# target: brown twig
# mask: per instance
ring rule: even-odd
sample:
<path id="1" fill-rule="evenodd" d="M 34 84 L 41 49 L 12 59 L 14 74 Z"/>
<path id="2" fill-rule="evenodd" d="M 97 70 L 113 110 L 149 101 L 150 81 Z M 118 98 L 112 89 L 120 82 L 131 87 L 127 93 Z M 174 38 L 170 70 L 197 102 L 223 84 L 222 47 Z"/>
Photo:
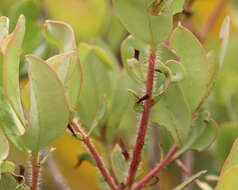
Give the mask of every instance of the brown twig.
<path id="1" fill-rule="evenodd" d="M 76 131 L 81 134 L 82 138 L 82 140 L 92 155 L 95 161 L 97 166 L 101 173 L 104 178 L 104 179 L 108 185 L 109 185 L 112 190 L 117 190 L 117 186 L 113 179 L 109 174 L 101 158 L 96 150 L 94 146 L 79 124 L 78 123 L 76 119 L 75 118 L 72 122 L 72 126 L 74 129 Z"/>
<path id="2" fill-rule="evenodd" d="M 178 147 L 175 145 L 174 145 L 168 154 L 163 161 L 160 162 L 153 170 L 149 172 L 149 174 L 145 175 L 147 176 L 142 179 L 142 180 L 137 183 L 133 189 L 134 190 L 139 190 L 145 186 L 159 171 L 167 165 L 173 156 L 176 152 Z"/>
<path id="3" fill-rule="evenodd" d="M 200 40 L 203 41 L 204 41 L 207 35 L 210 31 L 215 23 L 216 20 L 219 15 L 223 9 L 224 9 L 225 5 L 229 0 L 220 0 L 216 6 L 214 8 L 209 17 L 203 26 L 200 32 L 199 37 L 200 35 Z"/>
<path id="4" fill-rule="evenodd" d="M 136 142 L 136 143 L 133 150 L 132 160 L 131 160 L 127 178 L 126 181 L 126 187 L 130 188 L 132 186 L 139 164 L 141 160 L 141 154 L 144 144 L 146 132 L 147 126 L 148 128 L 149 117 L 153 99 L 152 98 L 152 93 L 154 78 L 154 71 L 156 56 L 155 51 L 151 50 L 150 53 L 148 63 L 148 69 L 146 87 L 146 95 L 148 95 L 148 97 L 145 101 L 144 106 L 144 111 L 141 118 L 140 124 L 137 135 Z"/>

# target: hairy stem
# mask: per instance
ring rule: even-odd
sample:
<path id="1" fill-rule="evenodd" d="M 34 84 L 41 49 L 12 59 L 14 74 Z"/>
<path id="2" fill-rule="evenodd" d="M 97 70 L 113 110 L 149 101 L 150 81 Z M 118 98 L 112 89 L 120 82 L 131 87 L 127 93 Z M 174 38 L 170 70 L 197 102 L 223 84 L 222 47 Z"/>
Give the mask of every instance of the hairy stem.
<path id="1" fill-rule="evenodd" d="M 210 31 L 213 26 L 214 25 L 217 18 L 220 14 L 224 8 L 226 4 L 229 0 L 219 0 L 218 4 L 215 6 L 209 17 L 202 28 L 200 33 L 200 37 L 201 41 L 204 41 L 207 35 Z"/>
<path id="2" fill-rule="evenodd" d="M 31 153 L 31 164 L 32 168 L 30 169 L 32 169 L 31 174 L 31 190 L 39 190 L 39 184 L 40 168 L 40 164 L 38 160 L 38 154 Z"/>
<path id="3" fill-rule="evenodd" d="M 82 138 L 82 140 L 90 152 L 94 159 L 97 165 L 97 166 L 101 173 L 104 178 L 104 179 L 108 185 L 109 185 L 112 190 L 117 190 L 117 186 L 113 179 L 109 174 L 102 160 L 94 146 L 79 124 L 78 124 L 77 120 L 73 120 L 72 123 L 72 127 L 73 125 L 74 130 L 81 134 Z"/>
<path id="4" fill-rule="evenodd" d="M 149 172 L 149 174 L 145 175 L 147 176 L 142 179 L 142 180 L 137 183 L 133 189 L 134 190 L 139 190 L 145 186 L 159 171 L 167 165 L 173 156 L 176 152 L 177 151 L 177 147 L 178 146 L 174 145 L 168 154 L 165 158 L 165 159 L 160 162 L 153 170 Z"/>
<path id="5" fill-rule="evenodd" d="M 134 181 L 135 177 L 139 164 L 141 160 L 141 153 L 143 149 L 144 145 L 145 138 L 146 132 L 148 126 L 150 113 L 151 108 L 153 99 L 152 98 L 152 94 L 154 78 L 154 72 L 156 56 L 155 50 L 151 50 L 150 53 L 148 63 L 148 69 L 146 87 L 146 95 L 149 97 L 145 100 L 144 107 L 144 111 L 142 114 L 140 124 L 137 135 L 136 139 L 136 143 L 133 150 L 132 160 L 131 160 L 127 178 L 126 183 L 126 187 L 130 188 L 132 185 Z"/>

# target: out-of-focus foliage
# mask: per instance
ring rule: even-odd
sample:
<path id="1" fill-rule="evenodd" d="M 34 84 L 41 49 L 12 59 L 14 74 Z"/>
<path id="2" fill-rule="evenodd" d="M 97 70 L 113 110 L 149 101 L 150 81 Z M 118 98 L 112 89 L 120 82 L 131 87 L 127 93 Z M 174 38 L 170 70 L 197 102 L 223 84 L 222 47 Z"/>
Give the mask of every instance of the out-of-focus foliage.
<path id="1" fill-rule="evenodd" d="M 205 149 L 218 137 L 210 152 L 214 159 L 214 163 L 222 163 L 228 154 L 232 144 L 238 135 L 237 120 L 238 92 L 236 87 L 238 70 L 236 64 L 238 43 L 236 18 L 238 8 L 236 0 L 225 6 L 205 41 L 205 51 L 197 38 L 181 24 L 172 31 L 173 14 L 181 12 L 184 1 L 167 1 L 173 4 L 163 4 L 156 10 L 152 0 L 147 1 L 119 0 L 113 0 L 114 11 L 109 0 L 20 0 L 1 0 L 0 5 L 0 14 L 9 16 L 10 20 L 9 32 L 14 31 L 19 15 L 24 13 L 26 22 L 25 29 L 25 37 L 19 37 L 11 49 L 10 43 L 14 35 L 8 37 L 3 44 L 1 59 L 13 59 L 5 62 L 18 63 L 6 66 L 5 81 L 0 80 L 0 162 L 7 158 L 9 150 L 7 138 L 21 151 L 25 151 L 26 146 L 32 150 L 37 152 L 60 136 L 66 128 L 68 122 L 74 117 L 78 117 L 81 124 L 95 141 L 106 161 L 106 165 L 112 168 L 119 182 L 125 177 L 128 162 L 124 160 L 117 143 L 122 138 L 127 147 L 132 147 L 138 123 L 138 114 L 143 111 L 142 103 L 137 103 L 144 94 L 142 88 L 146 78 L 149 44 L 157 47 L 156 75 L 153 96 L 156 101 L 152 111 L 152 120 L 163 134 L 160 141 L 164 146 L 165 153 L 173 141 L 181 147 L 175 158 L 190 149 L 201 151 Z M 72 189 L 77 189 L 80 180 L 81 188 L 99 189 L 96 180 L 98 171 L 85 161 L 78 169 L 73 169 L 77 161 L 77 153 L 87 151 L 67 134 L 55 142 L 57 149 L 54 154 Z M 191 6 L 192 16 L 188 23 L 197 35 L 218 1 L 195 0 Z M 218 36 L 220 27 L 226 15 L 231 15 L 232 36 L 228 44 L 227 53 L 221 72 L 218 67 L 219 59 L 216 55 L 220 53 L 221 64 L 224 56 L 226 43 L 228 39 L 228 26 L 223 27 L 221 51 Z M 233 177 L 238 173 L 235 165 L 221 177 L 217 189 L 231 188 L 224 185 L 234 181 Z M 9 174 L 14 170 L 8 170 L 1 175 L 15 190 L 16 182 Z M 28 65 L 20 54 L 24 55 L 30 53 L 47 60 L 40 60 L 32 56 L 28 57 L 29 66 L 36 66 L 34 71 L 28 71 Z M 75 33 L 64 23 L 46 20 L 43 32 L 43 21 L 48 18 L 65 22 L 71 25 Z M 211 88 L 218 72 L 220 72 L 214 91 L 207 100 Z M 120 44 L 128 32 L 132 35 L 126 38 L 121 47 L 122 58 L 119 57 Z M 34 132 L 25 132 L 34 120 Z M 24 115 L 25 111 L 31 114 L 29 121 Z M 19 74 L 22 88 L 20 101 L 19 80 Z M 19 129 L 16 133 L 12 130 L 17 123 Z M 198 173 L 190 179 L 196 179 L 202 173 Z M 26 110 L 21 110 L 21 100 L 24 106 Z M 41 106 L 34 107 L 29 101 Z M 3 21 L 0 30 L 5 30 Z M 24 134 L 29 137 L 23 137 L 24 142 L 20 136 Z M 170 36 L 169 45 L 165 40 Z M 54 53 L 58 53 L 55 57 L 49 58 Z M 121 25 L 115 14 L 120 17 Z M 26 79 L 29 72 L 30 82 Z M 40 84 L 49 84 L 48 88 Z M 60 113 L 53 110 L 65 110 Z M 145 160 L 151 160 L 145 154 Z M 125 69 L 121 68 L 120 59 Z M 214 54 L 208 51 L 215 49 Z M 6 188 L 2 182 L 0 187 Z M 20 188 L 27 189 L 24 184 Z M 8 124 L 2 121 L 4 117 Z M 188 180 L 182 186 L 192 181 Z M 51 104 L 44 104 L 47 100 Z M 38 100 L 37 96 L 44 97 Z M 7 109 L 2 111 L 2 106 Z M 40 115 L 37 119 L 33 117 Z M 219 128 L 217 136 L 218 122 Z"/>

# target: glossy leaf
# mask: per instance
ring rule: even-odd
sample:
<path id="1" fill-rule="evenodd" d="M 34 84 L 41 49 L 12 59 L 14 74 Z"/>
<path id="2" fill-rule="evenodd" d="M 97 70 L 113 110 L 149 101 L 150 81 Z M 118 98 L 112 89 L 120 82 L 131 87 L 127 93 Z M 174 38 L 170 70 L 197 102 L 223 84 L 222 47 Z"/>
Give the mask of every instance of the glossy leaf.
<path id="1" fill-rule="evenodd" d="M 159 44 L 167 39 L 172 29 L 172 25 L 173 17 L 171 9 L 167 6 L 164 11 L 160 14 L 153 15 L 149 10 L 149 6 L 150 7 L 154 1 L 152 0 L 145 1 L 143 0 L 113 0 L 114 7 L 121 21 L 130 33 L 137 39 L 145 42 L 149 44 Z"/>
<path id="2" fill-rule="evenodd" d="M 195 174 L 190 177 L 184 182 L 178 186 L 173 189 L 174 190 L 182 190 L 187 187 L 187 186 L 193 182 L 202 175 L 206 173 L 206 171 L 204 170 L 202 171 L 201 171 Z"/>
<path id="3" fill-rule="evenodd" d="M 216 186 L 215 190 L 232 190 L 237 188 L 238 186 L 238 182 L 237 178 L 238 174 L 238 166 L 235 166 L 231 168 L 224 173 L 222 177 L 219 181 L 217 186 Z"/>
<path id="4" fill-rule="evenodd" d="M 21 15 L 18 20 L 16 27 L 12 34 L 10 34 L 6 42 L 5 46 L 6 46 L 3 50 L 3 86 L 5 91 L 5 95 L 6 95 L 11 105 L 22 125 L 25 125 L 25 120 L 22 108 L 20 96 L 19 81 L 19 66 L 20 62 L 21 46 L 23 42 L 25 30 L 25 16 Z"/>
<path id="5" fill-rule="evenodd" d="M 66 94 L 67 100 L 72 110 L 76 109 L 79 97 L 82 84 L 82 72 L 80 63 L 78 57 L 78 53 L 75 51 L 74 51 L 66 53 L 60 54 L 50 58 L 46 61 L 49 66 L 56 72 L 57 72 L 59 78 L 64 86 L 64 87 Z"/>
<path id="6" fill-rule="evenodd" d="M 52 69 L 42 60 L 34 56 L 29 55 L 26 59 L 29 65 L 30 89 L 30 105 L 29 122 L 29 126 L 23 138 L 25 143 L 28 148 L 34 152 L 38 152 L 39 151 L 53 142 L 62 135 L 65 130 L 69 120 L 69 111 L 66 99 L 64 90 L 62 84 Z"/>
<path id="7" fill-rule="evenodd" d="M 187 80 L 183 80 L 181 83 L 181 87 L 185 97 L 187 99 L 190 108 L 193 113 L 201 101 L 207 89 L 207 85 L 209 81 L 209 72 L 208 74 L 209 68 L 208 61 L 205 52 L 197 38 L 189 31 L 185 28 L 183 26 L 179 25 L 174 31 L 171 37 L 171 46 L 177 53 L 180 57 L 180 61 L 186 70 L 188 75 Z"/>
<path id="8" fill-rule="evenodd" d="M 127 175 L 127 171 L 129 167 L 129 164 L 125 159 L 122 153 L 121 149 L 117 144 L 113 149 L 112 154 L 111 152 L 111 157 L 112 167 L 116 177 L 119 182 L 122 182 L 126 176 Z"/>
<path id="9" fill-rule="evenodd" d="M 9 146 L 8 142 L 1 129 L 0 130 L 0 163 L 3 159 L 4 161 L 7 157 L 9 152 Z M 1 122 L 0 124 L 1 126 Z"/>
<path id="10" fill-rule="evenodd" d="M 45 27 L 44 29 L 45 35 L 48 41 L 57 46 L 60 50 L 60 52 L 67 52 L 72 51 L 77 49 L 76 44 L 74 32 L 71 26 L 63 22 L 50 20 L 47 20 L 45 23 Z"/>
<path id="11" fill-rule="evenodd" d="M 235 166 L 238 166 L 238 140 L 237 138 L 233 145 L 229 155 L 228 156 L 224 164 L 220 175 L 222 176 L 223 174 L 231 168 Z"/>

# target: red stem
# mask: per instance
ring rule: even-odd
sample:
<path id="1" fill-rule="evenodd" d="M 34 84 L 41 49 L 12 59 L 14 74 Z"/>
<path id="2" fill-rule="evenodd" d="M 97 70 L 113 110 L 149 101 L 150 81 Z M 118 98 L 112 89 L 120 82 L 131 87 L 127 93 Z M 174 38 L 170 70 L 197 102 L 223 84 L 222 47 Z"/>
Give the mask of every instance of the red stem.
<path id="1" fill-rule="evenodd" d="M 73 120 L 72 123 L 72 125 L 76 131 L 82 135 L 82 140 L 87 147 L 91 153 L 96 163 L 96 164 L 104 178 L 107 183 L 111 188 L 113 190 L 117 190 L 117 186 L 116 184 L 110 176 L 101 158 L 96 150 L 94 146 L 88 137 L 81 128 L 79 124 L 78 124 L 76 120 Z"/>
<path id="2" fill-rule="evenodd" d="M 139 190 L 145 186 L 161 169 L 167 165 L 170 160 L 176 152 L 177 151 L 177 147 L 178 146 L 174 145 L 164 160 L 159 163 L 153 170 L 148 173 L 150 174 L 147 174 L 147 176 L 137 183 L 133 189 L 134 190 Z"/>
<path id="3" fill-rule="evenodd" d="M 148 128 L 149 117 L 153 99 L 152 100 L 152 95 L 154 76 L 154 72 L 156 56 L 155 51 L 151 50 L 150 53 L 148 63 L 148 69 L 146 87 L 146 94 L 149 98 L 145 100 L 144 107 L 144 111 L 141 118 L 140 124 L 137 135 L 136 142 L 133 153 L 131 162 L 130 163 L 130 167 L 128 172 L 128 176 L 126 182 L 126 187 L 130 188 L 132 186 L 139 164 L 141 160 L 141 154 L 144 144 L 146 132 L 147 126 Z"/>
<path id="4" fill-rule="evenodd" d="M 32 152 L 31 158 L 32 170 L 32 175 L 31 173 L 32 177 L 31 186 L 31 190 L 38 190 L 39 181 L 40 169 L 40 163 L 36 160 L 38 160 L 38 155 L 34 155 Z"/>

